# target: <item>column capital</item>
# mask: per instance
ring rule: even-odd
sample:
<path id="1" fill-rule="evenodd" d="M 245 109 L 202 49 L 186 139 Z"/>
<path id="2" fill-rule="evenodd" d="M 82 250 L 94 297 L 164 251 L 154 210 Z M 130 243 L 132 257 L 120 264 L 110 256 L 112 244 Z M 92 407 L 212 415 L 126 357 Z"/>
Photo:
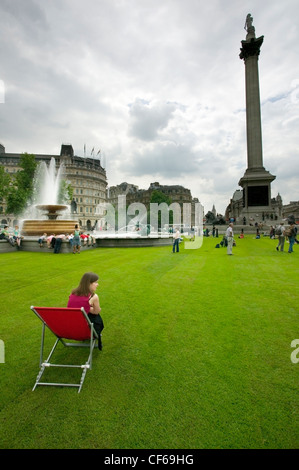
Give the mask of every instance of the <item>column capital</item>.
<path id="1" fill-rule="evenodd" d="M 247 58 L 251 56 L 256 56 L 258 57 L 260 53 L 260 49 L 264 39 L 264 36 L 262 36 L 258 38 L 251 38 L 250 41 L 241 40 L 242 48 L 240 48 L 241 51 L 239 55 L 240 59 L 244 59 L 245 62 Z"/>

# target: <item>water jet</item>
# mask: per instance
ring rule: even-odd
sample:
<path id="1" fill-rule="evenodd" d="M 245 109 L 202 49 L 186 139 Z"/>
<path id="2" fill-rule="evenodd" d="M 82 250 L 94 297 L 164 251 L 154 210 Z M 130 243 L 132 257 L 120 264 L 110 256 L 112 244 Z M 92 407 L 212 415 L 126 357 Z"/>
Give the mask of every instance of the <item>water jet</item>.
<path id="1" fill-rule="evenodd" d="M 48 168 L 45 162 L 40 163 L 37 169 L 34 180 L 34 202 L 29 208 L 31 213 L 33 212 L 36 218 L 26 218 L 22 223 L 22 235 L 27 236 L 38 236 L 44 233 L 50 234 L 55 233 L 55 234 L 70 233 L 74 231 L 75 224 L 79 225 L 79 221 L 71 218 L 61 219 L 60 212 L 64 212 L 68 210 L 69 206 L 65 204 L 59 204 L 58 201 L 59 196 L 61 179 L 63 169 L 61 166 L 56 173 L 56 162 L 52 157 Z M 45 212 L 41 215 L 38 215 L 43 211 Z"/>

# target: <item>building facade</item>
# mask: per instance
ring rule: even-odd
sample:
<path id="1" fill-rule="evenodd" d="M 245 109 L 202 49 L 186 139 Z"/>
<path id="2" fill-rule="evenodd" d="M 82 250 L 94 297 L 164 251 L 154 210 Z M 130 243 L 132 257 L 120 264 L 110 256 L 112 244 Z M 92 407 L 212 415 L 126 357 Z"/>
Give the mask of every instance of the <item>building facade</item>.
<path id="1" fill-rule="evenodd" d="M 285 219 L 289 219 L 294 218 L 295 221 L 298 225 L 299 223 L 299 201 L 290 201 L 290 203 L 286 205 L 283 206 L 283 218 Z"/>
<path id="2" fill-rule="evenodd" d="M 158 182 L 151 183 L 148 189 L 139 189 L 138 186 L 124 182 L 116 186 L 108 187 L 108 197 L 107 202 L 111 203 L 115 207 L 117 207 L 118 201 L 118 196 L 126 196 L 126 205 L 128 206 L 133 203 L 142 203 L 149 211 L 150 207 L 150 204 L 153 192 L 158 191 L 169 197 L 172 203 L 179 203 L 181 210 L 181 214 L 183 214 L 183 205 L 188 203 L 191 210 L 191 225 L 195 225 L 195 204 L 199 202 L 197 198 L 193 198 L 190 190 L 179 185 L 162 185 Z"/>
<path id="3" fill-rule="evenodd" d="M 85 158 L 74 155 L 72 144 L 62 144 L 61 147 L 60 155 L 55 155 L 35 154 L 36 162 L 44 161 L 48 164 L 53 157 L 55 160 L 57 169 L 63 164 L 65 172 L 64 178 L 73 190 L 73 201 L 68 201 L 71 207 L 71 212 L 77 215 L 81 228 L 85 230 L 92 230 L 98 222 L 100 215 L 96 210 L 98 205 L 107 201 L 107 183 L 106 172 L 99 159 L 91 158 Z M 12 175 L 21 169 L 19 165 L 21 154 L 13 153 L 6 153 L 4 146 L 0 144 L 0 164 L 4 166 L 6 172 Z M 2 204 L 0 216 L 2 223 L 7 223 L 12 225 L 14 222 L 14 214 L 5 214 L 5 204 Z"/>

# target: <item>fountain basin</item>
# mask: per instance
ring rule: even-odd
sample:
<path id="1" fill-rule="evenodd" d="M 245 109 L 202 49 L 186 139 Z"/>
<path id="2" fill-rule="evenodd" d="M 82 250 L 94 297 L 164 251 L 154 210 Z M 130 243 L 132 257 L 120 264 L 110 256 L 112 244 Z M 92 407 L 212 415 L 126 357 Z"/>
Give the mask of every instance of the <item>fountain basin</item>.
<path id="1" fill-rule="evenodd" d="M 42 204 L 40 205 L 36 205 L 36 207 L 37 209 L 46 211 L 45 215 L 47 215 L 48 219 L 55 220 L 56 220 L 59 214 L 56 212 L 62 211 L 67 209 L 68 207 L 67 205 L 53 204 Z"/>
<path id="2" fill-rule="evenodd" d="M 40 204 L 35 207 L 40 210 L 46 211 L 45 215 L 49 218 L 45 219 L 28 219 L 23 221 L 22 230 L 22 235 L 27 236 L 40 236 L 44 233 L 47 233 L 49 235 L 54 233 L 56 235 L 70 233 L 74 231 L 76 223 L 79 227 L 79 223 L 77 220 L 69 219 L 57 219 L 59 211 L 63 211 L 69 207 L 67 205 L 57 204 Z"/>
<path id="3" fill-rule="evenodd" d="M 55 233 L 56 235 L 69 233 L 73 233 L 75 228 L 76 223 L 79 227 L 79 222 L 75 220 L 66 220 L 49 219 L 45 220 L 24 220 L 22 228 L 22 236 L 41 236 L 43 233 L 47 233 L 49 235 Z"/>

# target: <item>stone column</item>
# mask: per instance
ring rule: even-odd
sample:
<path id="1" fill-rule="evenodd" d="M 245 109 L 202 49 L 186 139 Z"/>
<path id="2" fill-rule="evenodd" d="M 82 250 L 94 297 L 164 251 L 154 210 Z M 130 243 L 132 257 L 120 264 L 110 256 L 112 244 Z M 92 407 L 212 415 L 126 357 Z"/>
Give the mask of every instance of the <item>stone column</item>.
<path id="1" fill-rule="evenodd" d="M 244 59 L 245 67 L 246 102 L 246 115 L 247 137 L 247 161 L 248 169 L 259 169 L 263 168 L 262 139 L 261 120 L 259 82 L 258 63 L 258 57 L 260 53 L 260 48 L 263 42 L 263 36 L 257 39 L 251 36 L 247 41 L 242 41 L 242 47 L 240 55 L 240 59 Z"/>
<path id="2" fill-rule="evenodd" d="M 246 103 L 247 154 L 247 168 L 242 178 L 240 179 L 239 184 L 243 189 L 243 209 L 240 215 L 242 221 L 244 217 L 248 221 L 259 221 L 271 216 L 273 212 L 271 201 L 271 182 L 276 178 L 264 169 L 263 162 L 262 139 L 259 84 L 258 61 L 261 46 L 264 40 L 263 36 L 256 38 L 255 33 L 255 29 L 252 23 L 252 16 L 248 14 L 246 20 L 245 28 L 247 32 L 246 40 L 241 41 L 242 46 L 241 50 L 240 57 L 244 61 L 245 67 Z"/>

